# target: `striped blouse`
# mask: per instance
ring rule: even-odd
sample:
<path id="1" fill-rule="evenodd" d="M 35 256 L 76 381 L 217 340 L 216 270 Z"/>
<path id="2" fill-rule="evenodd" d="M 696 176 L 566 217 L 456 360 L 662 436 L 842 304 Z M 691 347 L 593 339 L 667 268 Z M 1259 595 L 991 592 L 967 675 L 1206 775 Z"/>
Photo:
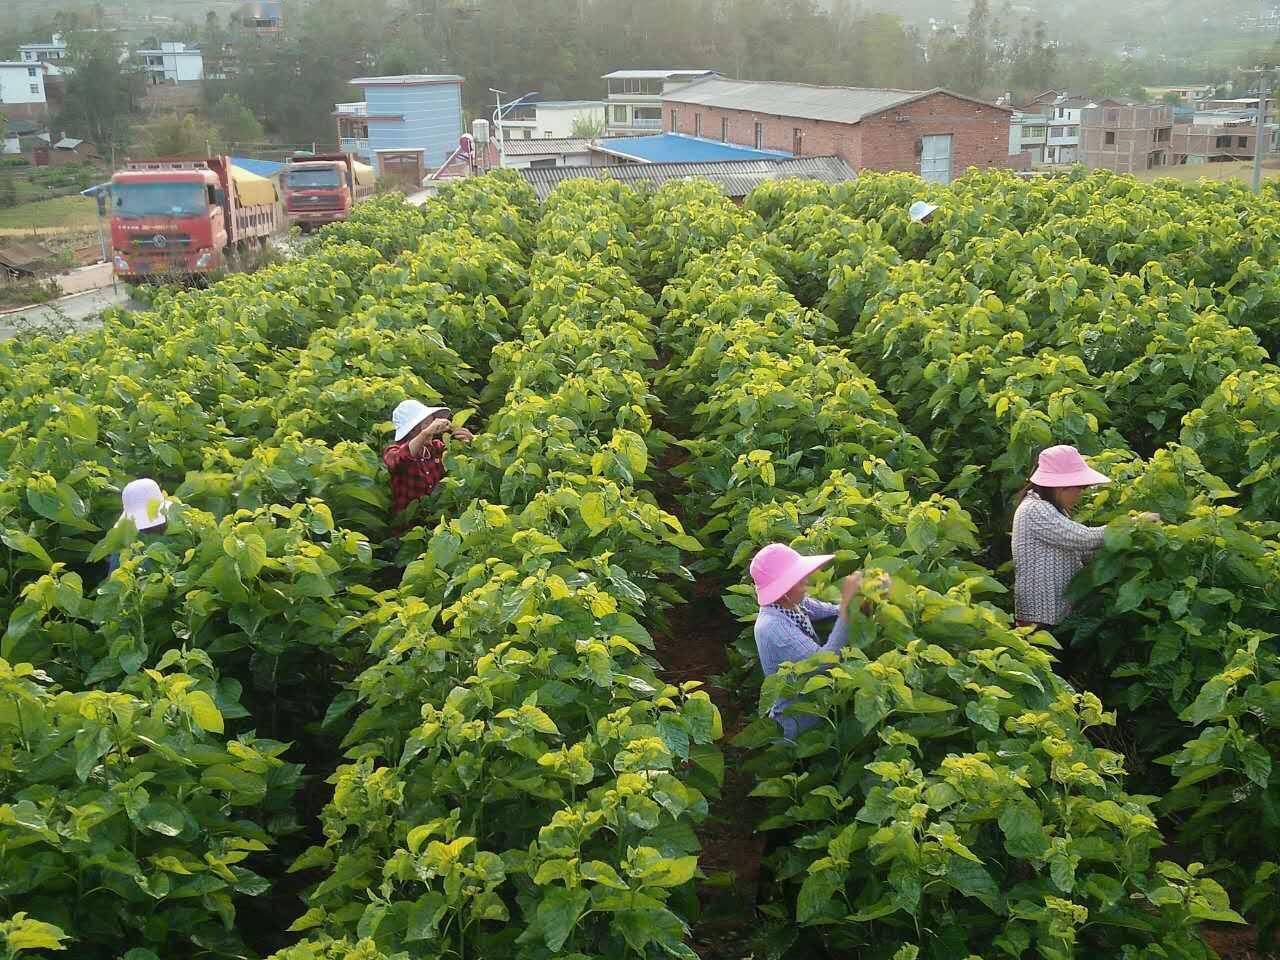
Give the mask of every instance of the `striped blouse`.
<path id="1" fill-rule="evenodd" d="M 1034 491 L 1029 491 L 1015 511 L 1012 532 L 1015 614 L 1017 621 L 1052 626 L 1064 620 L 1072 608 L 1066 598 L 1067 588 L 1074 577 L 1102 546 L 1105 528 L 1086 526 L 1070 519 Z"/>

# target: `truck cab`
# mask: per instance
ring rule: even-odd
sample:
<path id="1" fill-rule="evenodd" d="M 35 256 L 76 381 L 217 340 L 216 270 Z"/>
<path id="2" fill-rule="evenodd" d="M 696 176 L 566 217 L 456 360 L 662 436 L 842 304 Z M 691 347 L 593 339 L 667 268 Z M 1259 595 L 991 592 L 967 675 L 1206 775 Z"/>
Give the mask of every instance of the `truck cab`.
<path id="1" fill-rule="evenodd" d="M 169 274 L 191 274 L 207 272 L 221 264 L 224 249 L 229 245 L 225 190 L 217 175 L 208 168 L 151 170 L 127 170 L 114 174 L 111 184 L 111 243 L 115 273 L 126 280 Z"/>
<path id="2" fill-rule="evenodd" d="M 290 223 L 300 225 L 305 232 L 315 227 L 346 219 L 354 205 L 372 193 L 371 169 L 344 154 L 302 155 L 289 158 L 282 174 L 285 207 Z"/>

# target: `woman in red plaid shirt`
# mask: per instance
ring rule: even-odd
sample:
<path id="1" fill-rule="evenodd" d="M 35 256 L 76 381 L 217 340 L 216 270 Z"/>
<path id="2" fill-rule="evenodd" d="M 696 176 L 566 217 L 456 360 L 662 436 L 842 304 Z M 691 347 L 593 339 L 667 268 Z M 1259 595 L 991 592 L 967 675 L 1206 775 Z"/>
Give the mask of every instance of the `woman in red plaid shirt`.
<path id="1" fill-rule="evenodd" d="M 464 428 L 452 426 L 450 409 L 441 407 L 428 407 L 415 399 L 402 401 L 393 411 L 392 422 L 395 429 L 395 439 L 383 452 L 383 460 L 390 473 L 391 503 L 392 516 L 397 517 L 414 502 L 432 492 L 445 475 L 443 456 L 445 449 L 444 436 L 450 436 L 462 442 L 470 442 L 474 435 Z"/>

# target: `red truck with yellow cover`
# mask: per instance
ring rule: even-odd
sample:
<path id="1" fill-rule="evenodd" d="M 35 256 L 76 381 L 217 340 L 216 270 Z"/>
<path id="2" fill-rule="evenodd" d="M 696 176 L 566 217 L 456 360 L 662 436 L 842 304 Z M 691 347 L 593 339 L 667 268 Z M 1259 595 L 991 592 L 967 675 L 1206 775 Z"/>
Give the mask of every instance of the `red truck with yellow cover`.
<path id="1" fill-rule="evenodd" d="M 122 279 L 137 281 L 157 276 L 200 276 L 226 266 L 235 255 L 266 244 L 269 238 L 287 227 L 274 181 L 235 166 L 226 155 L 196 159 L 177 158 L 131 161 L 111 179 L 111 243 L 115 273 Z"/>

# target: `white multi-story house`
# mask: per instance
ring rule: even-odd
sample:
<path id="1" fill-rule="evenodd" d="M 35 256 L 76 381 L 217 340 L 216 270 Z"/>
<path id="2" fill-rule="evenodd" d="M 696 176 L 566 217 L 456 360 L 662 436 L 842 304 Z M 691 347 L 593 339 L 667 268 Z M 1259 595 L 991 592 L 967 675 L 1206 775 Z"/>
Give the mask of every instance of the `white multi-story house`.
<path id="1" fill-rule="evenodd" d="M 18 48 L 20 60 L 31 63 L 48 63 L 59 64 L 67 58 L 67 45 L 63 36 L 56 33 L 52 35 L 50 43 L 40 43 L 36 42 L 20 44 Z"/>
<path id="2" fill-rule="evenodd" d="M 1010 136 L 1010 154 L 1028 151 L 1032 165 L 1069 165 L 1082 161 L 1080 132 L 1082 111 L 1092 103 L 1089 99 L 1051 90 L 1034 99 L 1012 115 Z"/>
<path id="3" fill-rule="evenodd" d="M 184 42 L 172 42 L 161 42 L 159 48 L 151 49 L 140 49 L 135 52 L 135 57 L 140 59 L 149 81 L 153 84 L 175 84 L 180 85 L 198 82 L 204 78 L 202 53 L 198 48 L 188 47 Z"/>
<path id="4" fill-rule="evenodd" d="M 662 105 L 663 95 L 700 79 L 719 76 L 716 71 L 709 69 L 640 69 L 614 71 L 603 77 L 607 84 L 607 136 L 614 136 L 643 133 L 656 133 L 663 129 Z"/>
<path id="5" fill-rule="evenodd" d="M 20 60 L 16 61 L 0 61 L 0 111 L 11 119 L 42 120 L 47 116 L 48 110 L 45 83 L 46 65 L 40 62 Z"/>
<path id="6" fill-rule="evenodd" d="M 580 130 L 583 125 L 598 127 L 602 136 L 605 129 L 606 105 L 604 101 L 575 100 L 571 101 L 541 101 L 530 103 L 522 103 L 503 112 L 502 131 L 505 140 L 538 139 L 562 139 L 575 137 L 575 126 Z"/>

